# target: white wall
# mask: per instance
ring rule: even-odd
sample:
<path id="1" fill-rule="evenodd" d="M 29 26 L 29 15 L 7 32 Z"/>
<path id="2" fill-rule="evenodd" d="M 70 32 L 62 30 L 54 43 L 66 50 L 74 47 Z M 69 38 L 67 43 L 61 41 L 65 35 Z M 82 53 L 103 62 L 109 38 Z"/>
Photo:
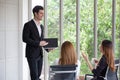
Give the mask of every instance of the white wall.
<path id="1" fill-rule="evenodd" d="M 22 62 L 20 61 L 22 58 L 22 56 L 19 56 L 23 54 L 21 53 L 20 55 L 20 50 L 23 50 L 20 48 L 22 48 L 20 44 L 22 40 L 20 38 L 21 34 L 20 29 L 21 29 L 19 25 L 20 24 L 19 20 L 20 22 L 19 15 L 20 15 L 19 13 L 20 5 L 19 7 L 19 2 L 23 0 L 18 1 L 20 0 L 0 0 L 0 80 L 20 80 L 23 78 L 20 79 L 20 78 L 22 75 L 22 66 L 21 68 Z"/>

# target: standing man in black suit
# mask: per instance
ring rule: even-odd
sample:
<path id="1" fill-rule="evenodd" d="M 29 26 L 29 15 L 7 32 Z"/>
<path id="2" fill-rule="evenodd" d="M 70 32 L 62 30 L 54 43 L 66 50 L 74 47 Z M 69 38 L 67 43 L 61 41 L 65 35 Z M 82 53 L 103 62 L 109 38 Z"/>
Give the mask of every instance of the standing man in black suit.
<path id="1" fill-rule="evenodd" d="M 23 34 L 22 39 L 23 37 L 23 42 L 27 43 L 26 44 L 26 55 L 30 70 L 30 72 L 31 80 L 42 80 L 40 79 L 39 78 L 41 74 L 42 69 L 43 57 L 43 53 L 42 46 L 44 46 L 48 44 L 47 42 L 42 40 L 44 38 L 43 31 L 44 33 L 43 25 L 41 25 L 40 21 L 41 21 L 44 15 L 44 10 L 42 6 L 36 6 L 33 8 L 33 12 L 34 18 L 26 23 L 25 24 L 23 30 Z"/>

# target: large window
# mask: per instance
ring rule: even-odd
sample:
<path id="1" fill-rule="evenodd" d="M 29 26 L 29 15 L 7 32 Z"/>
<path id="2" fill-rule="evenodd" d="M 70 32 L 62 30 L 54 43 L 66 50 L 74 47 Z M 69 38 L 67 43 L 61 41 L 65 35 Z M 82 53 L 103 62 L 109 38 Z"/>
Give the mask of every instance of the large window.
<path id="1" fill-rule="evenodd" d="M 90 59 L 93 57 L 94 57 L 94 22 L 94 0 L 81 0 L 80 3 L 80 36 L 79 34 L 80 42 L 80 50 L 84 51 L 88 54 Z M 96 58 L 99 58 L 100 54 L 99 49 L 99 45 L 103 39 L 108 39 L 112 40 L 112 0 L 98 0 L 97 5 L 97 36 L 98 36 L 97 40 L 98 44 L 97 43 L 98 57 Z M 67 0 L 63 1 L 64 5 L 63 6 L 63 13 L 64 17 L 63 20 L 64 24 L 63 31 L 63 36 L 64 40 L 69 40 L 74 43 L 74 46 L 77 46 L 75 45 L 76 41 L 76 1 L 72 0 L 73 1 Z M 54 0 L 52 1 L 50 0 L 48 3 L 48 32 L 49 37 L 58 37 L 59 39 L 59 6 L 59 1 Z M 120 54 L 120 44 L 119 46 L 120 38 L 119 40 L 120 34 L 119 30 L 120 28 L 120 22 L 119 24 L 120 18 L 120 1 L 118 0 L 116 2 L 116 30 L 115 53 L 115 57 L 118 58 Z M 86 64 L 82 58 L 82 57 L 80 58 L 81 62 L 81 74 L 82 74 L 90 73 L 90 69 L 89 71 L 88 68 Z M 59 49 L 60 48 L 56 49 L 55 54 L 54 52 L 49 54 L 50 61 L 55 60 L 56 56 L 59 57 Z M 52 34 L 49 32 L 53 32 Z"/>
<path id="2" fill-rule="evenodd" d="M 112 40 L 112 0 L 98 0 L 98 48 L 99 46 L 99 45 L 103 39 L 108 39 Z M 100 54 L 100 52 L 97 53 L 99 53 L 98 57 Z"/>
<path id="3" fill-rule="evenodd" d="M 94 57 L 94 50 L 93 52 L 94 45 L 93 47 L 94 41 L 94 30 L 93 32 L 94 24 L 94 0 L 82 0 L 80 3 L 80 49 L 82 53 L 82 51 L 88 54 L 90 59 L 93 57 Z M 80 60 L 81 58 L 81 72 L 80 70 L 81 74 L 90 73 L 90 70 L 89 70 L 87 65 L 83 58 L 81 56 Z"/>
<path id="4" fill-rule="evenodd" d="M 116 0 L 117 4 L 116 5 L 116 40 L 115 43 L 116 41 L 115 53 L 115 57 L 120 59 L 120 0 Z M 120 67 L 119 69 L 119 80 L 120 80 Z"/>
<path id="5" fill-rule="evenodd" d="M 63 17 L 64 21 L 63 19 L 64 23 L 63 21 L 64 25 L 63 26 L 64 28 L 63 29 L 63 33 L 64 41 L 69 40 L 67 41 L 71 41 L 75 46 L 76 40 L 76 1 L 75 0 L 69 1 L 71 0 L 64 0 L 63 4 L 64 2 L 63 11 L 64 19 Z"/>
<path id="6" fill-rule="evenodd" d="M 117 2 L 116 7 L 116 41 L 115 52 L 115 56 L 116 58 L 120 58 L 120 0 L 116 0 L 116 4 Z"/>
<path id="7" fill-rule="evenodd" d="M 60 46 L 59 39 L 59 35 L 60 37 L 59 33 L 60 29 L 59 31 L 59 0 L 48 0 L 48 6 L 47 4 L 48 8 L 47 6 L 48 14 L 47 12 L 48 18 L 48 25 L 47 23 L 48 29 L 48 37 L 53 38 L 58 38 L 58 46 Z M 53 50 L 54 51 L 49 52 L 48 57 L 49 60 L 48 60 L 51 66 L 52 63 L 53 64 L 54 61 L 58 58 L 59 58 L 59 54 L 60 52 L 59 47 Z"/>

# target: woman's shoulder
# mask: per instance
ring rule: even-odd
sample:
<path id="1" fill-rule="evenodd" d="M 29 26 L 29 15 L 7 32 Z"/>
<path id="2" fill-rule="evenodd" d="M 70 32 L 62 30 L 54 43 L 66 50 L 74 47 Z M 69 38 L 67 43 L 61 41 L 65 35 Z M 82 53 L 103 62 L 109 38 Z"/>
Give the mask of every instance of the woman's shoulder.
<path id="1" fill-rule="evenodd" d="M 98 64 L 99 65 L 107 65 L 107 61 L 105 56 L 103 55 L 100 60 Z"/>
<path id="2" fill-rule="evenodd" d="M 106 58 L 104 54 L 101 58 L 101 60 L 106 61 Z"/>

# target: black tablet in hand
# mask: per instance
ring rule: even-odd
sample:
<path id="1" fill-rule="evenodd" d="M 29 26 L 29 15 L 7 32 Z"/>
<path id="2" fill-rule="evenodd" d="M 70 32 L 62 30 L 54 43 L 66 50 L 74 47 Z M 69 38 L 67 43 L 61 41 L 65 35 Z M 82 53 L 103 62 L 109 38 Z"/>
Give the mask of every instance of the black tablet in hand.
<path id="1" fill-rule="evenodd" d="M 58 47 L 58 38 L 44 38 L 43 40 L 49 43 L 45 46 L 42 46 L 46 49 L 53 49 Z"/>

